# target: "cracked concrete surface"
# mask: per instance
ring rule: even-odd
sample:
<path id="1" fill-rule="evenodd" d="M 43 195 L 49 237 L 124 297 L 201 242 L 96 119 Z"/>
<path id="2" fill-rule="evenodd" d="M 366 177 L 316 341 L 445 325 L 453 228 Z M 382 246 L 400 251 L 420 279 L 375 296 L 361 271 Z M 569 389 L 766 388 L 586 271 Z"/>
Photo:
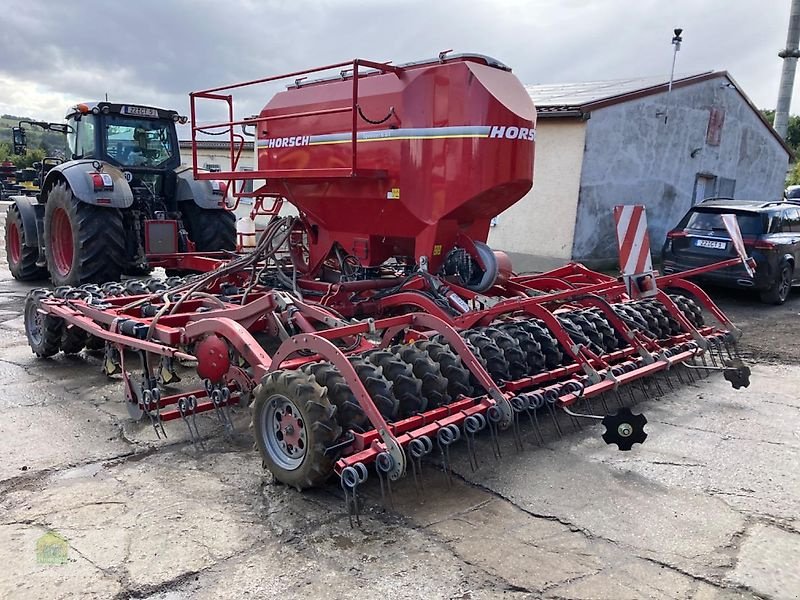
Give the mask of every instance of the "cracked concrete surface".
<path id="1" fill-rule="evenodd" d="M 248 415 L 240 410 L 236 416 L 237 434 L 227 439 L 212 415 L 198 420 L 208 448 L 198 452 L 180 421 L 167 426 L 167 440 L 159 440 L 149 423 L 131 423 L 121 399 L 121 384 L 102 377 L 96 357 L 35 359 L 25 342 L 20 315 L 26 287 L 11 281 L 1 264 L 0 268 L 0 478 L 0 598 L 145 598 L 167 600 L 258 597 L 310 598 L 575 599 L 667 599 L 800 598 L 800 471 L 800 408 L 796 345 L 798 296 L 781 308 L 764 307 L 736 295 L 722 295 L 723 306 L 746 328 L 745 351 L 763 361 L 755 366 L 751 388 L 735 392 L 719 377 L 711 377 L 638 404 L 649 420 L 647 443 L 623 454 L 604 445 L 595 425 L 574 432 L 564 419 L 565 438 L 549 435 L 543 448 L 523 422 L 525 452 L 515 453 L 510 434 L 501 437 L 503 458 L 496 462 L 486 439 L 476 440 L 482 468 L 472 473 L 464 446 L 452 449 L 453 477 L 448 484 L 436 460 L 423 466 L 424 496 L 418 499 L 411 480 L 393 487 L 393 509 L 382 510 L 379 487 L 374 479 L 365 487 L 362 527 L 351 529 L 337 485 L 303 494 L 275 485 L 266 477 L 247 431 Z M 65 539 L 67 563 L 43 564 L 37 560 L 36 542 L 51 531 Z"/>

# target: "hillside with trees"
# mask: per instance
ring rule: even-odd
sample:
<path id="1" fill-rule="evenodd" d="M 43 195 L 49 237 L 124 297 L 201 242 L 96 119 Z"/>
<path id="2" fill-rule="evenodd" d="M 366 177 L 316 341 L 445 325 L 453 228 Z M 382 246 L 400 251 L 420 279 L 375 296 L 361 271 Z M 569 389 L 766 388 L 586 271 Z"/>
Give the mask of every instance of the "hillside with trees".
<path id="1" fill-rule="evenodd" d="M 43 130 L 37 127 L 25 126 L 26 132 L 28 152 L 25 156 L 17 156 L 13 155 L 12 136 L 12 127 L 16 127 L 19 121 L 24 119 L 31 120 L 37 120 L 27 117 L 21 117 L 5 114 L 0 117 L 0 162 L 11 161 L 19 168 L 27 167 L 46 156 L 63 156 L 65 149 L 65 136 L 59 133 Z"/>

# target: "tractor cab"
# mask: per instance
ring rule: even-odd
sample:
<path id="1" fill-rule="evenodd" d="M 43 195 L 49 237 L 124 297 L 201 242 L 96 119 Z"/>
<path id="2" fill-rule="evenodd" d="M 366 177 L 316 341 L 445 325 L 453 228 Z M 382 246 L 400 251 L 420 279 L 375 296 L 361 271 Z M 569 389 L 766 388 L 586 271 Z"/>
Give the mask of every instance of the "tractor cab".
<path id="1" fill-rule="evenodd" d="M 180 160 L 175 123 L 187 121 L 174 111 L 149 107 L 98 102 L 78 104 L 65 116 L 70 126 L 67 136 L 69 151 L 73 160 L 92 158 L 110 163 L 122 170 L 134 173 L 153 173 L 175 170 L 180 164 Z"/>

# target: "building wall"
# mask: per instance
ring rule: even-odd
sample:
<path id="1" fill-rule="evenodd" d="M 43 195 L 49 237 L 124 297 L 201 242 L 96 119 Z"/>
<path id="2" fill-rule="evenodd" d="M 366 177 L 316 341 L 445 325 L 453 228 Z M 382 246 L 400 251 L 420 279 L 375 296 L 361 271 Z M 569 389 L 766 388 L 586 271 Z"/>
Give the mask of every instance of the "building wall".
<path id="1" fill-rule="evenodd" d="M 562 119 L 540 118 L 537 125 L 533 188 L 523 199 L 499 215 L 495 226 L 491 228 L 488 242 L 491 247 L 511 253 L 516 271 L 528 270 L 541 263 L 540 258 L 568 259 L 571 254 L 584 146 L 585 123 L 578 119 Z"/>
<path id="2" fill-rule="evenodd" d="M 666 234 L 693 204 L 698 173 L 736 181 L 733 197 L 740 199 L 779 199 L 782 195 L 789 155 L 733 86 L 728 86 L 728 78 L 721 77 L 674 90 L 670 96 L 664 93 L 622 103 L 593 111 L 586 127 L 585 153 L 582 170 L 572 255 L 575 259 L 595 263 L 616 262 L 618 253 L 613 222 L 613 205 L 639 203 L 646 206 L 652 252 L 658 256 Z M 724 117 L 717 145 L 706 143 L 711 108 L 723 109 Z M 722 185 L 722 193 L 731 188 L 718 180 Z"/>
<path id="3" fill-rule="evenodd" d="M 208 165 L 218 165 L 222 171 L 229 171 L 231 166 L 230 155 L 227 147 L 222 149 L 197 148 L 198 168 L 207 168 Z M 252 151 L 244 151 L 241 156 L 238 163 L 238 168 L 252 169 L 253 165 Z M 192 166 L 192 151 L 191 146 L 180 148 L 182 164 Z"/>

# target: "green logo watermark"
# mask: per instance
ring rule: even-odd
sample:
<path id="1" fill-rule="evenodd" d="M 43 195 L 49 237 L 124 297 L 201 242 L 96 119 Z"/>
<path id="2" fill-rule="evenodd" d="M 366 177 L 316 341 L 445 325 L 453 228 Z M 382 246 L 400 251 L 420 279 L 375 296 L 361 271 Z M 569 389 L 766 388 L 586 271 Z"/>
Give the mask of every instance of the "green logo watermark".
<path id="1" fill-rule="evenodd" d="M 54 532 L 49 531 L 38 539 L 36 543 L 36 556 L 38 564 L 60 565 L 68 562 L 68 544 L 65 538 Z"/>

